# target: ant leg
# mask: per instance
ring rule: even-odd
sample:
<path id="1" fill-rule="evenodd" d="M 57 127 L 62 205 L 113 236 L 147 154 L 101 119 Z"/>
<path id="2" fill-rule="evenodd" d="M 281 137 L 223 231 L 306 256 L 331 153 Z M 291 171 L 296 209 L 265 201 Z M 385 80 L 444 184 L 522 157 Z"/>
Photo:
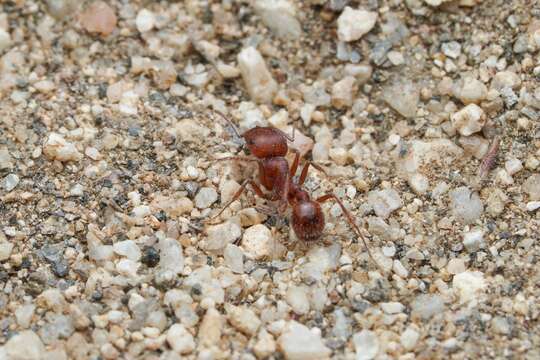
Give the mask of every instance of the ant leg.
<path id="1" fill-rule="evenodd" d="M 295 157 L 290 169 L 289 173 L 292 178 L 296 173 L 299 165 L 300 157 L 300 151 L 296 149 L 292 149 L 292 147 L 290 150 L 295 153 Z"/>
<path id="2" fill-rule="evenodd" d="M 247 185 L 250 184 L 256 194 L 261 197 L 266 199 L 268 197 L 253 180 L 245 180 L 237 191 L 231 199 L 216 215 L 212 216 L 209 220 L 212 220 L 216 218 L 222 214 L 224 210 L 228 208 L 233 202 L 237 200 L 246 189 Z"/>
<path id="3" fill-rule="evenodd" d="M 365 238 L 356 224 L 351 214 L 345 207 L 339 198 L 333 193 L 329 193 L 320 197 L 315 200 L 320 203 L 325 202 L 329 200 L 335 200 L 342 210 L 351 226 L 360 237 L 371 259 L 378 265 L 373 256 L 368 246 Z"/>
<path id="4" fill-rule="evenodd" d="M 306 180 L 310 164 L 313 168 L 314 168 L 321 172 L 326 176 L 328 176 L 328 175 L 324 169 L 321 166 L 310 161 L 309 163 L 308 161 L 302 170 L 300 177 L 298 181 L 298 185 L 302 185 L 305 181 Z"/>

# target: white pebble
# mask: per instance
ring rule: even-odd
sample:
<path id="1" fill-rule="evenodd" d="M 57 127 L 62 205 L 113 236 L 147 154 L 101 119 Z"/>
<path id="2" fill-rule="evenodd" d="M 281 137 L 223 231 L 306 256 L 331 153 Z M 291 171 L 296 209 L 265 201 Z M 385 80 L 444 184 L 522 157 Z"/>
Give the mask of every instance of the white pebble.
<path id="1" fill-rule="evenodd" d="M 470 104 L 465 107 L 459 111 L 451 115 L 451 121 L 453 126 L 461 135 L 465 136 L 469 136 L 475 133 L 481 131 L 486 121 L 486 117 L 483 110 L 478 105 L 474 104 Z"/>
<path id="2" fill-rule="evenodd" d="M 200 209 L 205 209 L 209 207 L 215 202 L 216 202 L 218 198 L 218 194 L 214 188 L 206 187 L 202 187 L 199 191 L 195 197 L 195 206 Z"/>
<path id="3" fill-rule="evenodd" d="M 339 41 L 349 42 L 357 40 L 370 31 L 375 25 L 378 15 L 377 13 L 364 10 L 356 10 L 348 6 L 347 5 L 337 20 L 337 30 Z"/>
<path id="4" fill-rule="evenodd" d="M 270 103 L 272 100 L 278 89 L 278 85 L 267 68 L 263 58 L 259 52 L 253 47 L 249 47 L 242 50 L 238 55 L 238 65 L 248 92 L 252 100 L 257 103 Z"/>
<path id="5" fill-rule="evenodd" d="M 188 354 L 192 352 L 195 348 L 195 342 L 193 337 L 191 333 L 181 324 L 176 323 L 171 326 L 168 331 L 166 337 L 167 342 L 172 349 L 176 352 L 180 354 Z"/>
<path id="6" fill-rule="evenodd" d="M 155 25 L 155 15 L 150 11 L 146 9 L 141 9 L 137 15 L 136 20 L 136 26 L 138 30 L 138 31 L 142 33 L 147 32 L 153 29 Z"/>
<path id="7" fill-rule="evenodd" d="M 248 257 L 253 259 L 258 260 L 268 256 L 272 255 L 273 237 L 271 232 L 266 226 L 261 224 L 256 225 L 252 226 L 245 231 L 242 239 L 242 246 L 245 252 Z"/>
<path id="8" fill-rule="evenodd" d="M 356 360 L 370 360 L 376 357 L 376 356 L 379 351 L 379 341 L 376 334 L 372 331 L 368 330 L 363 330 L 353 335 L 353 343 L 355 347 L 356 353 Z"/>

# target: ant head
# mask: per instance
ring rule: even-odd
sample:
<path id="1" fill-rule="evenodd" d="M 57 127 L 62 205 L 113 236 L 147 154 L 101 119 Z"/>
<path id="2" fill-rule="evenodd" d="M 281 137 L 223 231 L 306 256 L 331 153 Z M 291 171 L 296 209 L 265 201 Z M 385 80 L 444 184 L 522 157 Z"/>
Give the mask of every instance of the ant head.
<path id="1" fill-rule="evenodd" d="M 286 155 L 288 150 L 287 140 L 282 133 L 275 129 L 268 127 L 256 127 L 247 131 L 243 135 L 247 147 L 254 156 L 258 158 L 281 157 Z"/>

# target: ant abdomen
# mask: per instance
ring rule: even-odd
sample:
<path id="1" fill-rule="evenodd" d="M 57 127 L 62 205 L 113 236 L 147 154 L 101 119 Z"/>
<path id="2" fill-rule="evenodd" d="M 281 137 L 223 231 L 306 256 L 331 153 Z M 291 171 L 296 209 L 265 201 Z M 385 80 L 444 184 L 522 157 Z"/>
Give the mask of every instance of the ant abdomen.
<path id="1" fill-rule="evenodd" d="M 294 204 L 292 210 L 292 227 L 297 237 L 301 240 L 308 242 L 317 240 L 322 236 L 325 225 L 325 221 L 324 214 L 321 207 L 317 202 L 309 200 L 300 202 Z"/>

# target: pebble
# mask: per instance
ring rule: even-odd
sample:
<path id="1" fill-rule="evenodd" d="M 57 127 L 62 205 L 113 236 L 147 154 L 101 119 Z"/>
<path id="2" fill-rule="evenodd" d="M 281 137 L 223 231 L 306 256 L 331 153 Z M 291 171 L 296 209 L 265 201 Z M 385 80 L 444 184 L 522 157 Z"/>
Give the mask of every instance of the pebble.
<path id="1" fill-rule="evenodd" d="M 415 193 L 420 195 L 426 193 L 429 187 L 429 181 L 427 177 L 423 175 L 418 173 L 414 173 L 409 177 L 408 182 L 409 185 Z"/>
<path id="2" fill-rule="evenodd" d="M 477 104 L 486 99 L 488 94 L 488 90 L 486 86 L 480 81 L 474 78 L 470 77 L 465 77 L 460 83 L 454 91 L 454 95 L 462 102 L 466 105 L 473 103 Z"/>
<path id="3" fill-rule="evenodd" d="M 447 271 L 451 274 L 455 275 L 463 272 L 466 270 L 466 266 L 464 260 L 459 258 L 454 258 L 449 261 L 447 265 Z"/>
<path id="4" fill-rule="evenodd" d="M 141 9 L 138 13 L 135 22 L 137 29 L 140 33 L 144 33 L 149 31 L 153 29 L 155 25 L 156 21 L 154 13 L 150 11 L 147 9 Z"/>
<path id="5" fill-rule="evenodd" d="M 167 332 L 166 339 L 167 342 L 172 349 L 174 351 L 182 355 L 191 353 L 195 348 L 196 345 L 193 337 L 191 333 L 181 324 L 176 323 L 171 326 Z"/>
<path id="6" fill-rule="evenodd" d="M 141 252 L 139 248 L 136 243 L 132 240 L 124 240 L 126 241 L 121 241 L 113 244 L 113 251 L 119 255 L 124 256 L 131 260 L 135 261 L 139 261 L 141 257 Z"/>
<path id="7" fill-rule="evenodd" d="M 214 346 L 218 344 L 221 338 L 224 325 L 224 321 L 222 315 L 214 308 L 209 308 L 206 313 L 203 319 L 199 328 L 198 337 L 199 342 L 200 346 L 205 347 L 209 347 Z"/>
<path id="8" fill-rule="evenodd" d="M 335 108 L 340 109 L 352 106 L 353 100 L 356 92 L 355 83 L 356 82 L 355 78 L 351 76 L 348 76 L 343 79 L 335 83 L 332 88 L 332 104 Z"/>
<path id="9" fill-rule="evenodd" d="M 73 161 L 77 161 L 82 160 L 83 156 L 78 150 L 73 143 L 66 141 L 60 134 L 52 132 L 47 139 L 43 147 L 43 152 L 49 159 L 53 160 L 57 160 L 63 162 Z"/>
<path id="10" fill-rule="evenodd" d="M 405 306 L 402 304 L 398 302 L 389 302 L 385 303 L 380 303 L 381 309 L 387 314 L 397 314 L 401 313 L 405 310 Z"/>
<path id="11" fill-rule="evenodd" d="M 469 136 L 481 130 L 485 124 L 486 120 L 486 117 L 482 109 L 478 105 L 474 104 L 470 104 L 465 107 L 451 116 L 452 125 L 461 135 L 465 136 Z"/>
<path id="12" fill-rule="evenodd" d="M 282 38 L 295 39 L 299 37 L 302 33 L 301 25 L 296 16 L 296 9 L 293 3 L 287 0 L 275 0 L 273 1 L 257 0 L 253 2 L 254 10 L 268 28 L 270 28 L 273 33 Z"/>
<path id="13" fill-rule="evenodd" d="M 12 157 L 7 149 L 1 149 L 0 147 L 0 169 L 9 169 L 13 167 Z"/>
<path id="14" fill-rule="evenodd" d="M 377 335 L 373 331 L 367 330 L 363 330 L 353 335 L 353 342 L 356 352 L 356 360 L 369 360 L 374 359 L 377 355 L 379 351 L 379 341 Z"/>
<path id="15" fill-rule="evenodd" d="M 402 207 L 403 203 L 400 197 L 398 192 L 394 189 L 386 189 L 378 191 L 371 191 L 368 195 L 368 202 L 372 207 L 378 217 L 385 219 L 389 217 L 392 212 Z"/>
<path id="16" fill-rule="evenodd" d="M 308 289 L 302 286 L 289 286 L 285 297 L 287 302 L 291 307 L 294 313 L 298 315 L 304 315 L 308 313 L 310 309 L 310 305 L 307 293 Z"/>
<path id="17" fill-rule="evenodd" d="M 402 53 L 397 51 L 389 51 L 387 55 L 389 61 L 395 66 L 403 65 L 406 62 Z"/>
<path id="18" fill-rule="evenodd" d="M 253 101 L 257 103 L 270 103 L 277 92 L 278 86 L 276 82 L 267 68 L 263 58 L 257 49 L 249 47 L 242 50 L 238 55 L 238 65 L 248 93 Z"/>
<path id="19" fill-rule="evenodd" d="M 526 207 L 527 211 L 531 212 L 535 211 L 540 208 L 540 201 L 531 201 L 526 204 Z M 1 248 L 1 244 L 0 246 Z M 0 251 L 1 253 L 1 249 Z"/>
<path id="20" fill-rule="evenodd" d="M 442 52 L 447 56 L 453 59 L 457 59 L 461 53 L 461 44 L 455 41 L 450 41 L 452 42 L 447 42 L 442 44 L 441 47 Z"/>
<path id="21" fill-rule="evenodd" d="M 35 311 L 36 307 L 34 304 L 25 304 L 17 307 L 15 311 L 15 316 L 17 323 L 20 327 L 24 329 L 28 328 L 31 324 L 31 321 Z"/>
<path id="22" fill-rule="evenodd" d="M 499 91 L 505 88 L 517 89 L 521 85 L 521 81 L 520 77 L 516 73 L 509 71 L 499 71 L 493 78 L 491 84 L 491 88 Z"/>
<path id="23" fill-rule="evenodd" d="M 258 339 L 253 348 L 255 355 L 260 359 L 267 358 L 276 352 L 276 347 L 277 349 L 276 343 L 273 336 L 269 333 L 263 328 L 258 335 Z"/>
<path id="24" fill-rule="evenodd" d="M 235 273 L 241 274 L 244 273 L 244 255 L 243 250 L 239 247 L 230 243 L 226 245 L 224 252 L 224 257 L 225 265 L 231 269 Z"/>
<path id="25" fill-rule="evenodd" d="M 237 223 L 230 221 L 224 223 L 208 227 L 206 231 L 208 235 L 207 239 L 204 245 L 204 249 L 208 251 L 215 251 L 219 252 L 225 249 L 227 245 L 232 243 L 239 239 L 242 234 L 240 226 Z"/>
<path id="26" fill-rule="evenodd" d="M 19 182 L 19 178 L 17 175 L 13 174 L 8 174 L 3 180 L 2 182 L 2 186 L 5 191 L 8 192 L 12 191 L 18 184 Z"/>
<path id="27" fill-rule="evenodd" d="M 522 190 L 526 193 L 528 194 L 530 200 L 531 200 L 535 201 L 540 200 L 540 174 L 533 174 L 526 179 L 522 186 Z"/>
<path id="28" fill-rule="evenodd" d="M 57 19 L 62 19 L 68 17 L 72 12 L 76 10 L 77 6 L 77 1 L 71 0 L 47 0 L 47 9 L 50 15 Z"/>
<path id="29" fill-rule="evenodd" d="M 183 272 L 184 266 L 184 258 L 182 248 L 180 244 L 177 240 L 170 238 L 164 238 L 159 240 L 157 247 L 160 253 L 160 258 L 159 265 L 160 269 L 166 271 L 170 271 L 175 274 L 179 274 Z"/>
<path id="30" fill-rule="evenodd" d="M 455 275 L 452 284 L 456 292 L 459 296 L 462 303 L 468 302 L 474 299 L 478 299 L 477 295 L 485 289 L 487 285 L 484 279 L 483 273 L 478 271 L 466 271 Z"/>
<path id="31" fill-rule="evenodd" d="M 258 330 L 261 325 L 261 321 L 257 316 L 254 311 L 247 307 L 241 306 L 235 306 L 227 304 L 225 307 L 228 315 L 228 320 L 234 328 L 249 336 L 254 336 Z"/>
<path id="32" fill-rule="evenodd" d="M 427 320 L 438 314 L 443 313 L 445 307 L 443 299 L 439 295 L 431 294 L 419 294 L 411 304 L 411 314 L 413 318 L 420 318 L 424 320 Z"/>
<path id="33" fill-rule="evenodd" d="M 194 202 L 195 202 L 195 206 L 200 209 L 205 209 L 209 207 L 214 203 L 216 202 L 218 198 L 218 194 L 216 190 L 214 188 L 208 187 L 204 187 L 199 190 L 199 191 L 195 197 Z"/>
<path id="34" fill-rule="evenodd" d="M 117 22 L 117 18 L 114 11 L 106 2 L 100 1 L 95 1 L 88 6 L 88 8 L 80 15 L 81 23 L 85 30 L 91 33 L 97 33 L 103 36 L 108 36 L 115 30 Z"/>
<path id="35" fill-rule="evenodd" d="M 411 118 L 416 115 L 419 98 L 419 91 L 416 85 L 409 81 L 403 80 L 383 89 L 383 100 L 393 109 L 405 118 Z"/>
<path id="36" fill-rule="evenodd" d="M 36 333 L 30 330 L 24 330 L 15 335 L 8 340 L 4 347 L 5 354 L 7 355 L 7 359 L 12 360 L 42 360 L 45 353 L 45 347 L 40 338 Z"/>
<path id="37" fill-rule="evenodd" d="M 469 224 L 475 222 L 482 215 L 484 208 L 479 196 L 476 192 L 472 193 L 467 187 L 460 187 L 450 192 L 451 208 L 453 214 L 457 220 L 465 224 Z"/>
<path id="38" fill-rule="evenodd" d="M 408 326 L 405 330 L 400 336 L 400 341 L 401 345 L 406 349 L 404 350 L 410 351 L 414 350 L 415 347 L 417 343 L 420 338 L 420 335 L 416 329 L 412 326 Z"/>
<path id="39" fill-rule="evenodd" d="M 242 238 L 242 247 L 247 257 L 255 260 L 259 260 L 272 255 L 273 251 L 272 247 L 274 243 L 273 236 L 270 230 L 266 226 L 261 224 L 257 224 L 246 229 Z"/>
<path id="40" fill-rule="evenodd" d="M 313 331 L 309 329 L 304 325 L 292 320 L 286 324 L 282 334 L 278 339 L 279 346 L 288 360 L 322 360 L 330 358 L 331 351 L 324 343 L 321 337 L 320 331 Z"/>
<path id="41" fill-rule="evenodd" d="M 515 158 L 510 158 L 512 159 L 508 159 L 505 163 L 505 168 L 507 172 L 510 176 L 512 176 L 517 173 L 523 169 L 523 165 L 521 161 L 520 160 Z"/>
<path id="42" fill-rule="evenodd" d="M 495 316 L 491 321 L 492 327 L 495 333 L 503 335 L 509 335 L 511 332 L 512 327 L 510 323 L 506 317 L 499 316 Z"/>
<path id="43" fill-rule="evenodd" d="M 348 6 L 346 6 L 337 20 L 337 33 L 339 41 L 347 42 L 356 41 L 369 32 L 375 25 L 378 17 L 378 13 L 359 9 L 354 9 Z"/>
<path id="44" fill-rule="evenodd" d="M 0 52 L 1 52 L 8 48 L 11 44 L 11 36 L 6 30 L 2 29 L 0 29 Z"/>
<path id="45" fill-rule="evenodd" d="M 466 249 L 470 252 L 474 252 L 484 247 L 484 238 L 483 240 L 484 233 L 482 230 L 476 229 L 478 230 L 474 230 L 464 233 L 463 238 L 463 243 Z"/>

